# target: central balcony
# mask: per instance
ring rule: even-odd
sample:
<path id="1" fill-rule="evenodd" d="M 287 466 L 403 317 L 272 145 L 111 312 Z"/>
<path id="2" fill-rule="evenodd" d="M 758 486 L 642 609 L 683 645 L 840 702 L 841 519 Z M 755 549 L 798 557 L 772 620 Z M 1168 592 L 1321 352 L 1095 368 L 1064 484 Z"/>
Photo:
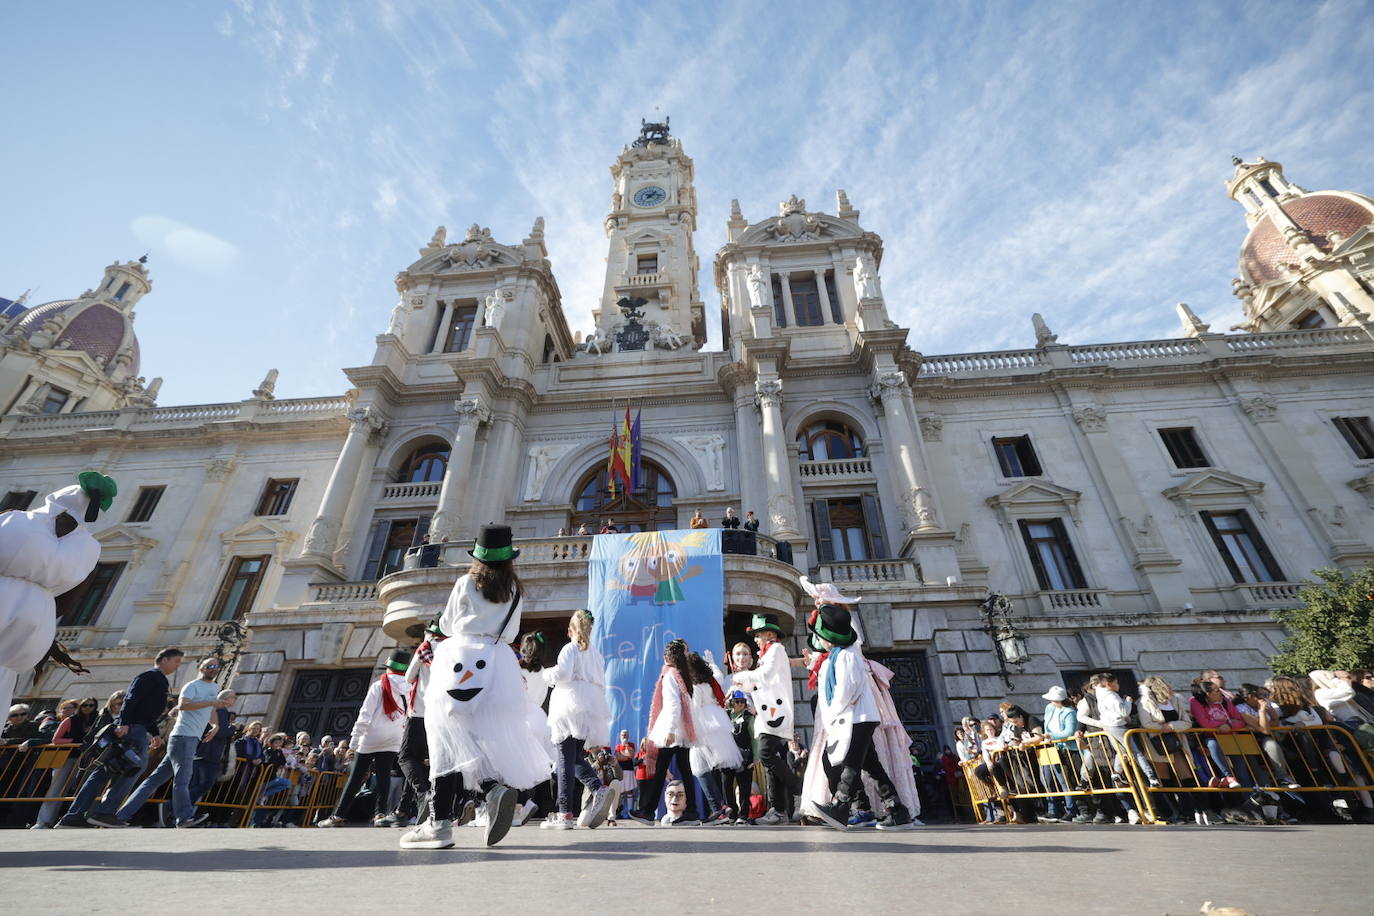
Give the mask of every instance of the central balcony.
<path id="1" fill-rule="evenodd" d="M 564 619 L 588 602 L 588 564 L 592 549 L 592 535 L 521 539 L 517 545 L 522 552 L 516 566 L 524 588 L 521 617 L 532 620 Z M 437 565 L 398 570 L 377 581 L 377 601 L 383 609 L 383 629 L 388 636 L 405 641 L 418 639 L 424 625 L 442 611 L 455 582 L 468 570 L 471 560 L 466 542 L 440 545 Z M 771 613 L 779 615 L 789 629 L 802 599 L 798 569 L 777 558 L 777 542 L 767 536 L 754 535 L 755 553 L 725 552 L 724 557 L 725 590 L 724 601 L 726 613 Z M 746 540 L 739 543 L 746 551 L 750 543 Z"/>

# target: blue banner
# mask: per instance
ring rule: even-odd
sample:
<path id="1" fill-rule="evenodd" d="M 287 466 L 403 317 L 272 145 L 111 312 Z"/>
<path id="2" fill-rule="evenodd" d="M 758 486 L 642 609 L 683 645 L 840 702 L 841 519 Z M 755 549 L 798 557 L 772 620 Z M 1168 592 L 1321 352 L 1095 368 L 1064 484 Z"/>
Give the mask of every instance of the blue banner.
<path id="1" fill-rule="evenodd" d="M 723 657 L 724 579 L 720 528 L 603 535 L 594 537 L 590 561 L 588 608 L 595 617 L 593 639 L 604 658 L 613 729 L 605 743 L 613 747 L 620 730 L 626 729 L 638 746 L 647 731 L 654 686 L 660 673 L 666 644 L 677 637 L 685 640 L 693 652 L 711 651 L 719 662 Z"/>

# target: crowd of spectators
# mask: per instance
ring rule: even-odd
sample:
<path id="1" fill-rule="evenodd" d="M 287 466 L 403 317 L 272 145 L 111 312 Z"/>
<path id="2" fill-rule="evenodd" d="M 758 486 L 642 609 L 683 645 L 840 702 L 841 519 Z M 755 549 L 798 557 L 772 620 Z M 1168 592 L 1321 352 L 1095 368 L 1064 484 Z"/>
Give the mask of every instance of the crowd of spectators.
<path id="1" fill-rule="evenodd" d="M 1143 679 L 1136 697 L 1123 693 L 1116 675 L 1102 671 L 1075 689 L 1051 686 L 1041 716 L 1007 700 L 983 720 L 967 715 L 954 730 L 954 753 L 946 749 L 946 774 L 952 786 L 960 777 L 952 758 L 966 765 L 963 773 L 980 784 L 984 823 L 1138 823 L 1152 814 L 1138 811 L 1130 785 L 1149 792 L 1154 818 L 1171 824 L 1278 823 L 1328 820 L 1374 822 L 1374 798 L 1365 790 L 1350 788 L 1368 783 L 1357 747 L 1374 751 L 1374 675 L 1367 671 L 1315 670 L 1303 679 L 1276 675 L 1262 685 L 1244 683 L 1231 690 L 1220 672 L 1206 669 L 1181 693 L 1158 675 Z M 1304 795 L 1302 788 L 1326 788 L 1331 792 Z M 1130 737 L 1132 728 L 1148 731 Z"/>

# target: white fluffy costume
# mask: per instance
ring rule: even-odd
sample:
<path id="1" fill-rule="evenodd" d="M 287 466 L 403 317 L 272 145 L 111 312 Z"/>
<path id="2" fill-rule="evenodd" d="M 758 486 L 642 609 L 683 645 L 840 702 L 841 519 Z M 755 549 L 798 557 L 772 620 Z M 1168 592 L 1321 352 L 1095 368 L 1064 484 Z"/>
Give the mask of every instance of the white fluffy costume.
<path id="1" fill-rule="evenodd" d="M 68 486 L 47 496 L 42 507 L 29 511 L 11 511 L 0 514 L 0 708 L 9 708 L 19 674 L 40 663 L 53 645 L 56 629 L 55 596 L 70 590 L 86 578 L 99 559 L 100 545 L 85 527 L 102 508 L 108 508 L 115 493 L 113 480 L 91 472 L 81 474 L 82 485 Z M 57 518 L 65 512 L 76 522 L 76 528 L 59 538 L 56 531 Z"/>
<path id="2" fill-rule="evenodd" d="M 749 671 L 737 672 L 733 679 L 733 688 L 750 691 L 756 712 L 755 735 L 772 735 L 789 741 L 794 734 L 793 688 L 789 658 L 781 640 L 773 642 L 763 651 L 756 668 Z"/>
<path id="3" fill-rule="evenodd" d="M 697 743 L 690 749 L 690 764 L 694 774 L 700 776 L 714 769 L 738 769 L 742 764 L 741 751 L 735 742 L 731 722 L 716 694 L 717 688 L 711 684 L 697 683 L 692 687 L 692 709 L 697 735 Z"/>
<path id="4" fill-rule="evenodd" d="M 561 649 L 555 666 L 544 669 L 541 673 L 546 684 L 553 688 L 548 712 L 548 736 L 554 746 L 573 736 L 596 746 L 604 746 L 610 740 L 611 716 L 607 699 L 604 658 L 594 644 L 583 650 L 574 642 L 570 642 Z"/>

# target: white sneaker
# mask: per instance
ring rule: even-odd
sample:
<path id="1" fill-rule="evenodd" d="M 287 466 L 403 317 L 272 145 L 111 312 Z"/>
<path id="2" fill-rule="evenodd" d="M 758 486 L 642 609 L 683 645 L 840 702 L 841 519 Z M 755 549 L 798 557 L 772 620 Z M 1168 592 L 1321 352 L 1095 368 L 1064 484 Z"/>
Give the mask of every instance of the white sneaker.
<path id="1" fill-rule="evenodd" d="M 577 825 L 571 814 L 563 815 L 565 814 L 552 813 L 540 824 L 541 829 L 560 830 L 574 829 Z"/>
<path id="2" fill-rule="evenodd" d="M 472 827 L 485 828 L 488 822 L 486 809 L 486 805 L 480 805 L 477 809 L 476 813 L 472 820 L 468 822 L 465 826 Z"/>
<path id="3" fill-rule="evenodd" d="M 1141 820 L 1141 817 L 1138 810 L 1134 809 L 1128 809 L 1127 816 L 1128 822 L 1133 825 L 1139 824 Z"/>
<path id="4" fill-rule="evenodd" d="M 532 801 L 527 801 L 515 814 L 513 821 L 513 826 L 523 826 L 537 809 L 537 805 Z"/>
<path id="5" fill-rule="evenodd" d="M 407 832 L 400 838 L 399 845 L 401 849 L 439 849 L 450 848 L 454 846 L 454 842 L 451 822 L 428 820 Z"/>
<path id="6" fill-rule="evenodd" d="M 585 804 L 577 820 L 577 826 L 594 829 L 604 823 L 613 799 L 611 787 L 603 786 L 596 791 Z"/>
<path id="7" fill-rule="evenodd" d="M 787 818 L 775 809 L 769 808 L 767 812 L 761 817 L 755 820 L 759 824 L 770 826 L 785 823 Z"/>

